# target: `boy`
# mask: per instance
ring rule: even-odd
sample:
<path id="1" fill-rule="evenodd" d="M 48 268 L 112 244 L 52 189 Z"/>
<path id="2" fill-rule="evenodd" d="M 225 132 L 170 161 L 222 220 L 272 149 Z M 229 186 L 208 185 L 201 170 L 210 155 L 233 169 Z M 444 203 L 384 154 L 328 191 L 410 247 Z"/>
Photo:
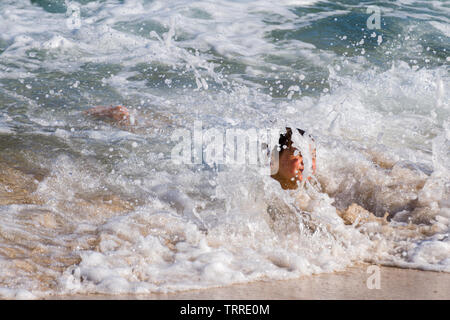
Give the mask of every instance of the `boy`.
<path id="1" fill-rule="evenodd" d="M 292 137 L 292 128 L 286 128 L 286 132 L 280 135 L 279 141 L 280 151 L 278 151 L 278 169 L 276 173 L 271 175 L 272 178 L 278 181 L 283 189 L 297 189 L 299 181 L 302 181 L 304 167 L 303 158 L 300 152 L 291 145 L 293 144 Z M 311 151 L 312 161 L 312 173 L 315 174 L 316 168 L 316 150 L 315 148 Z M 305 131 L 297 129 L 299 133 L 303 136 Z M 310 150 L 313 148 L 310 144 Z M 311 177 L 307 178 L 311 180 Z"/>

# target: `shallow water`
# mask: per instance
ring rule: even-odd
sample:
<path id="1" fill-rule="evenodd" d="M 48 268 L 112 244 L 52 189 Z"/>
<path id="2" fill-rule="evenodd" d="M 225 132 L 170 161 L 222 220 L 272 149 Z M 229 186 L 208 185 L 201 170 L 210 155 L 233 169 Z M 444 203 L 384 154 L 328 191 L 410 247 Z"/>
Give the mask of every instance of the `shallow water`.
<path id="1" fill-rule="evenodd" d="M 331 272 L 359 262 L 450 272 L 450 183 L 449 32 L 450 6 L 447 1 L 316 1 L 312 0 L 252 1 L 156 1 L 136 0 L 116 1 L 5 0 L 0 5 L 0 297 L 24 298 L 55 294 L 170 292 L 264 279 L 289 279 L 305 274 Z M 194 141 L 189 164 L 174 162 L 173 151 L 178 142 L 172 135 L 179 131 L 194 135 L 200 124 L 202 130 L 213 129 L 224 135 L 229 129 L 260 130 L 289 126 L 303 128 L 313 135 L 317 149 L 317 181 L 297 192 L 286 192 L 259 167 L 247 162 L 240 165 L 212 164 L 205 154 L 200 162 Z M 94 105 L 127 105 L 136 123 L 130 128 L 85 116 L 82 112 Z M 346 221 L 340 217 L 354 202 L 380 218 L 387 212 L 387 223 L 375 219 Z M 369 6 L 380 8 L 380 28 L 368 30 Z"/>

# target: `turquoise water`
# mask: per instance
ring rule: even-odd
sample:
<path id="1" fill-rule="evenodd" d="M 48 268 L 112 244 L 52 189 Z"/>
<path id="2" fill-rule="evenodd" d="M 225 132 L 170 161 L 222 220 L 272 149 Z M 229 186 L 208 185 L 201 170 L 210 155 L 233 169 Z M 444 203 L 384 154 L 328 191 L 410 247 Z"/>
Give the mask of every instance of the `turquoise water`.
<path id="1" fill-rule="evenodd" d="M 339 270 L 358 261 L 449 272 L 450 178 L 449 37 L 450 3 L 446 1 L 318 1 L 312 0 L 250 1 L 162 1 L 128 0 L 121 1 L 5 0 L 0 3 L 0 159 L 5 165 L 37 178 L 32 191 L 40 202 L 8 204 L 0 206 L 0 255 L 3 273 L 0 277 L 0 296 L 15 297 L 82 292 L 139 293 L 193 289 L 266 278 L 284 279 L 306 274 Z M 281 191 L 275 182 L 246 165 L 237 168 L 212 166 L 207 163 L 176 165 L 171 157 L 175 142 L 170 138 L 176 129 L 194 130 L 194 122 L 200 120 L 204 129 L 255 129 L 301 127 L 313 135 L 318 145 L 318 179 L 321 189 L 309 206 L 300 208 L 291 202 L 297 196 Z M 392 227 L 412 225 L 433 230 L 406 236 L 401 230 L 390 233 L 371 225 L 360 228 L 344 226 L 335 213 L 355 202 L 381 217 L 387 210 Z M 298 213 L 305 212 L 325 226 L 313 236 L 302 233 L 302 219 L 289 237 L 272 226 L 266 209 L 275 199 Z M 94 105 L 127 105 L 137 123 L 130 129 L 88 117 L 81 113 Z M 379 12 L 379 28 L 368 29 L 368 20 L 374 12 Z M 126 204 L 115 211 L 110 208 L 112 196 Z M 30 266 L 21 268 L 17 258 Z"/>

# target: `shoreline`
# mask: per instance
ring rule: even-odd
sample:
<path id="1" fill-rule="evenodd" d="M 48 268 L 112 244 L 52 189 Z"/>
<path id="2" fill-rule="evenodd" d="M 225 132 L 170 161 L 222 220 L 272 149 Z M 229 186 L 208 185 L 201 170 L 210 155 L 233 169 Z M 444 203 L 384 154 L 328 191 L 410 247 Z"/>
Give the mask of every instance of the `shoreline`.
<path id="1" fill-rule="evenodd" d="M 450 300 L 450 273 L 397 268 L 393 267 L 379 266 L 380 288 L 369 289 L 367 285 L 368 278 L 372 276 L 373 272 L 368 273 L 367 269 L 370 265 L 348 267 L 345 271 L 307 276 L 303 276 L 298 279 L 257 281 L 221 287 L 183 291 L 170 293 L 155 293 L 139 295 L 122 294 L 114 295 L 95 294 L 67 295 L 53 295 L 41 298 L 45 300 L 335 300 L 414 300 L 418 299 L 431 300 Z"/>

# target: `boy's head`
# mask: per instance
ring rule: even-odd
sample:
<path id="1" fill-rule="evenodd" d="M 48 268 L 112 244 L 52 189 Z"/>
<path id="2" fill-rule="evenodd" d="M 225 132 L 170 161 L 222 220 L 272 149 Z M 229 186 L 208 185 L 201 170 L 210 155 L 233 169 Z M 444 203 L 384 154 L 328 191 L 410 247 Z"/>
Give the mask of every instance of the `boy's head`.
<path id="1" fill-rule="evenodd" d="M 278 171 L 270 176 L 280 182 L 283 189 L 297 189 L 297 181 L 302 181 L 303 178 L 304 164 L 302 155 L 298 149 L 293 146 L 292 135 L 293 133 L 291 128 L 286 128 L 286 132 L 281 134 L 280 135 L 278 143 L 279 147 L 278 156 Z M 315 148 L 309 143 L 309 150 L 311 154 L 312 164 L 312 172 L 314 175 L 316 168 L 316 161 Z M 305 131 L 297 128 L 298 133 L 303 136 Z"/>

